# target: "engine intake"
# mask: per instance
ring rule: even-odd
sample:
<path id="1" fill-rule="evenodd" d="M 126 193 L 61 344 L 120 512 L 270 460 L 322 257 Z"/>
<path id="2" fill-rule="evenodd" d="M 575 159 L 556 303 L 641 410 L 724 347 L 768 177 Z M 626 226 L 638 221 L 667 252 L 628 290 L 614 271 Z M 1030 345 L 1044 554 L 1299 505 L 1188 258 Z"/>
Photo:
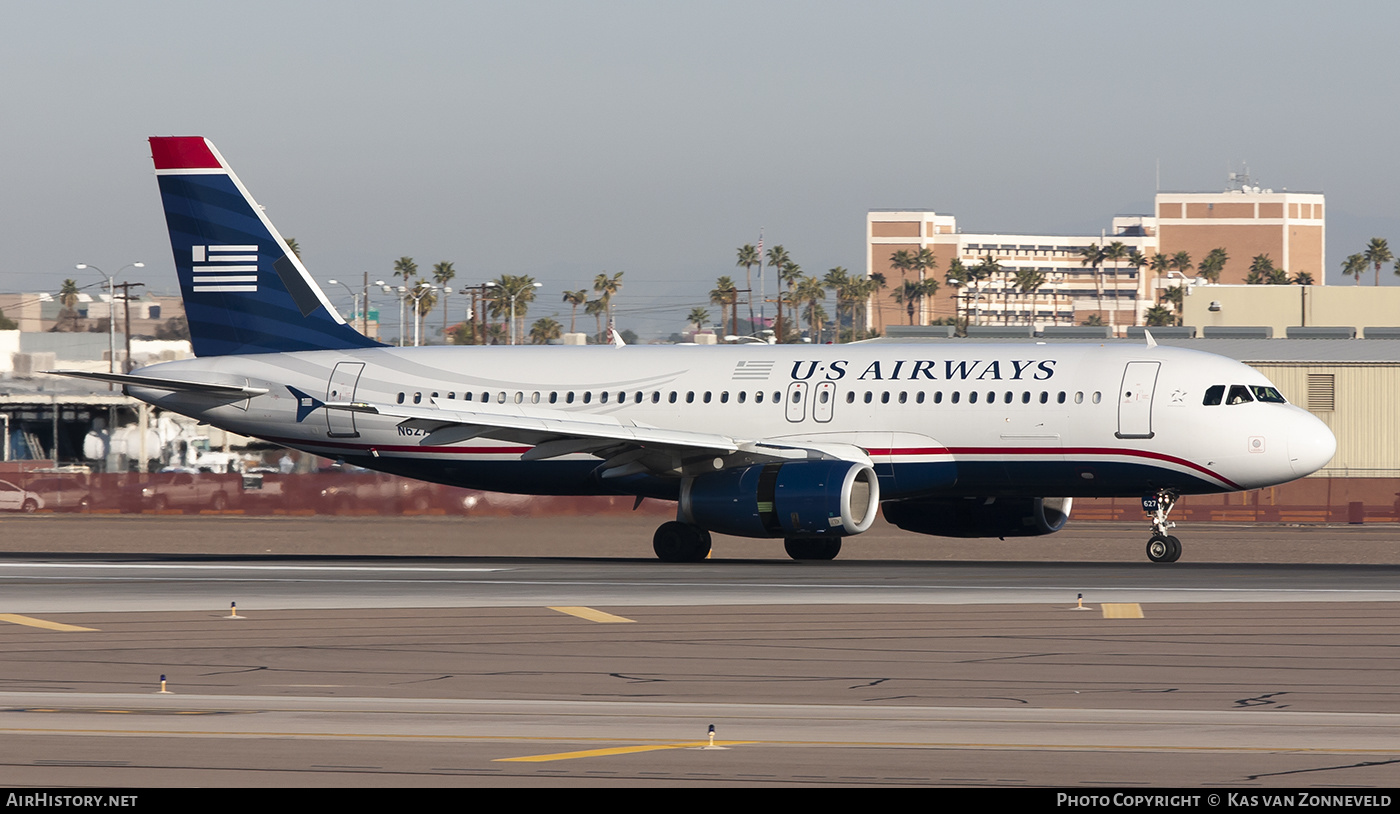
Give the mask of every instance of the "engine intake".
<path id="1" fill-rule="evenodd" d="M 885 519 L 904 530 L 930 535 L 962 538 L 1039 536 L 1056 532 L 1063 528 L 1070 515 L 1072 498 L 1048 498 L 999 497 L 995 498 L 930 498 L 890 502 L 883 507 Z"/>
<path id="2" fill-rule="evenodd" d="M 847 461 L 800 461 L 757 465 L 687 478 L 681 488 L 679 517 L 684 521 L 721 533 L 757 538 L 832 536 L 848 536 L 868 531 L 879 509 L 879 482 L 871 466 Z"/>

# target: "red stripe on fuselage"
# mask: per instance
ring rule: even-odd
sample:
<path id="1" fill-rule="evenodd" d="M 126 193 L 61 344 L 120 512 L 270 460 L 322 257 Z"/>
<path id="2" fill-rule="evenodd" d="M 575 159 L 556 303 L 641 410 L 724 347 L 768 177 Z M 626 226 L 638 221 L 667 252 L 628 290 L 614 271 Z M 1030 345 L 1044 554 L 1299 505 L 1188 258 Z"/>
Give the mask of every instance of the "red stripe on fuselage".
<path id="1" fill-rule="evenodd" d="M 210 149 L 203 137 L 151 137 L 149 141 L 156 170 L 181 169 L 222 169 L 221 165 Z"/>

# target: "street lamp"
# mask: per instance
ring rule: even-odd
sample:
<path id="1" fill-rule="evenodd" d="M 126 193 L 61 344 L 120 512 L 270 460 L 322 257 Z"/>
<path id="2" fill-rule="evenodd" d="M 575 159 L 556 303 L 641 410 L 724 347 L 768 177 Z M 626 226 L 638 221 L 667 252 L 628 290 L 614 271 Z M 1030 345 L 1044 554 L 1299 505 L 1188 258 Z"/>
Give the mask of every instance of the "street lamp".
<path id="1" fill-rule="evenodd" d="M 123 271 L 129 268 L 144 268 L 144 262 L 134 262 L 126 265 L 110 276 L 101 269 L 93 265 L 84 263 L 76 264 L 75 268 L 79 270 L 92 269 L 102 275 L 106 281 L 109 291 L 109 373 L 115 373 L 115 345 L 114 341 L 115 331 L 115 297 L 114 290 L 116 277 Z M 114 388 L 109 382 L 109 390 Z"/>
<path id="2" fill-rule="evenodd" d="M 327 284 L 339 285 L 345 288 L 352 296 L 352 325 L 354 318 L 359 311 L 359 295 L 345 283 L 333 279 L 329 279 Z"/>
<path id="3" fill-rule="evenodd" d="M 405 292 L 407 297 L 411 297 L 414 303 L 414 347 L 420 346 L 420 333 L 421 323 L 420 300 L 431 292 L 437 291 L 436 286 L 429 284 L 420 283 L 413 289 Z"/>
<path id="4" fill-rule="evenodd" d="M 507 292 L 509 304 L 510 318 L 510 345 L 516 345 L 516 310 L 515 306 L 517 298 L 522 291 Z M 490 281 L 484 284 L 491 287 L 504 289 L 500 284 L 494 281 Z M 530 288 L 537 288 L 542 287 L 542 283 L 536 282 L 531 284 Z"/>

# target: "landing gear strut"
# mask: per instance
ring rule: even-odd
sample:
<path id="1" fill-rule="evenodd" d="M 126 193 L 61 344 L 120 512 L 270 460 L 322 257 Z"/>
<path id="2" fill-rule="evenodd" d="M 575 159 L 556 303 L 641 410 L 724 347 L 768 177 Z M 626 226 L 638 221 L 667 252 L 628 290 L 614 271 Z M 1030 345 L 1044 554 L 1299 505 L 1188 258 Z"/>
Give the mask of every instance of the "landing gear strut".
<path id="1" fill-rule="evenodd" d="M 1154 496 L 1143 499 L 1144 509 L 1152 513 L 1152 521 L 1153 534 L 1146 547 L 1147 557 L 1154 562 L 1175 562 L 1181 557 L 1182 545 L 1178 538 L 1166 533 L 1176 525 L 1167 519 L 1178 497 L 1176 493 L 1165 490 L 1158 490 Z"/>
<path id="2" fill-rule="evenodd" d="M 671 521 L 662 524 L 654 534 L 653 547 L 658 558 L 665 562 L 696 562 L 703 561 L 711 551 L 711 537 L 709 531 L 698 526 L 677 521 Z"/>

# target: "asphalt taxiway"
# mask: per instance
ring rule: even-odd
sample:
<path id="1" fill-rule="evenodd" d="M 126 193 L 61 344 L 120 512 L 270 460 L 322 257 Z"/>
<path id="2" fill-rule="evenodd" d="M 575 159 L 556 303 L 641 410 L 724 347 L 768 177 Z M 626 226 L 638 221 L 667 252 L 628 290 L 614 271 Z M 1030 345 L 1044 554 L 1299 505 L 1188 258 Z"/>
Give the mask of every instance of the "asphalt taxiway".
<path id="1" fill-rule="evenodd" d="M 464 527 L 448 518 L 422 518 L 395 525 L 358 519 L 144 518 L 37 518 L 0 523 L 17 548 L 62 527 L 66 551 L 12 553 L 0 560 L 0 762 L 9 785 L 190 786 L 690 785 L 1231 786 L 1391 786 L 1400 757 L 1400 567 L 1383 563 L 1394 538 L 1378 527 L 1193 531 L 1187 547 L 1243 552 L 1237 562 L 1154 565 L 1124 553 L 1118 561 L 1043 562 L 921 559 L 897 547 L 822 564 L 730 555 L 694 565 L 667 566 L 631 554 L 544 556 L 537 522 L 514 524 L 522 539 L 492 538 L 497 548 L 460 556 L 385 557 L 380 537 L 396 527 L 432 545 Z M 1334 562 L 1264 563 L 1269 539 L 1306 536 Z M 331 555 L 227 549 L 316 539 L 323 539 Z M 1098 550 L 1106 524 L 1093 524 L 1087 537 L 1056 540 L 1060 549 Z M 181 552 L 161 541 L 178 526 Z M 566 518 L 553 527 L 564 534 L 584 521 Z M 744 541 L 720 541 L 720 555 Z"/>

